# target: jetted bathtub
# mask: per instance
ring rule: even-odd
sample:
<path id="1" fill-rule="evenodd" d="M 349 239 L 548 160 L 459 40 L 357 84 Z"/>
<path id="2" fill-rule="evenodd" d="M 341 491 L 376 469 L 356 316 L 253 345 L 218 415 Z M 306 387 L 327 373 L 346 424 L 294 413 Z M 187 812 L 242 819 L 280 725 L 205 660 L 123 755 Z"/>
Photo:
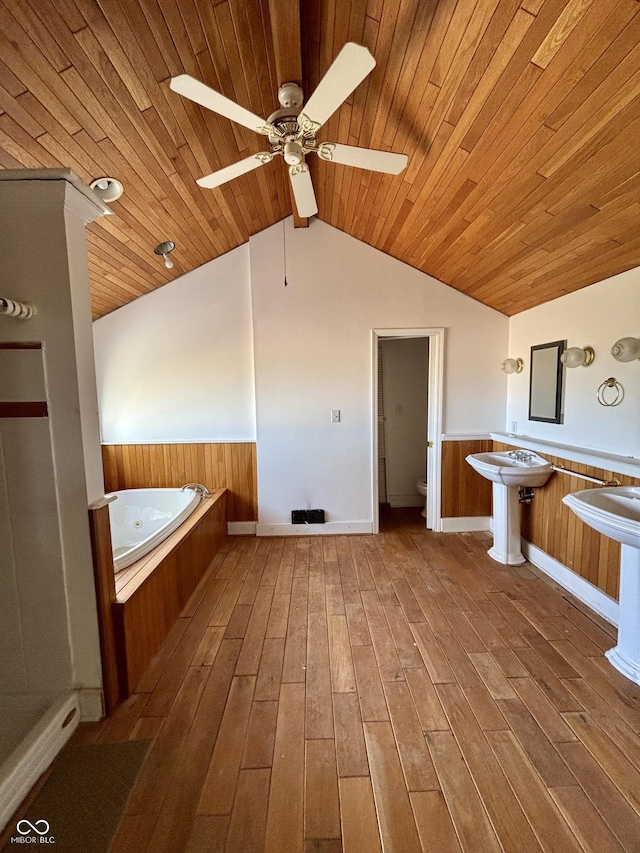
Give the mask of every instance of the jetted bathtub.
<path id="1" fill-rule="evenodd" d="M 115 573 L 124 569 L 148 553 L 180 526 L 185 519 L 197 508 L 201 499 L 200 494 L 192 489 L 181 490 L 176 488 L 152 488 L 124 490 L 111 493 L 108 497 L 115 495 L 117 499 L 109 503 L 109 509 Z"/>

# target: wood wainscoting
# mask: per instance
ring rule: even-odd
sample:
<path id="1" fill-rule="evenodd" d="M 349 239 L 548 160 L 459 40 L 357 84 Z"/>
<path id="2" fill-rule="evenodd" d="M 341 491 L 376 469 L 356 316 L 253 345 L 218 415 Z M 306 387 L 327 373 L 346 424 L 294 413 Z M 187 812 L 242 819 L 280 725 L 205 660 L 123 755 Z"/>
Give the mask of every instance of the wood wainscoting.
<path id="1" fill-rule="evenodd" d="M 124 489 L 143 488 L 180 487 L 186 483 L 193 482 L 201 483 L 212 492 L 225 487 L 228 492 L 228 521 L 233 522 L 257 520 L 257 467 L 255 442 L 211 442 L 205 443 L 142 444 L 104 444 L 102 449 L 105 483 L 105 490 L 109 492 Z"/>
<path id="2" fill-rule="evenodd" d="M 494 442 L 490 439 L 463 440 L 446 440 L 442 442 L 441 487 L 442 501 L 441 514 L 443 518 L 482 517 L 492 516 L 491 483 L 482 477 L 464 460 L 468 454 L 492 451 Z"/>
<path id="3" fill-rule="evenodd" d="M 555 472 L 545 486 L 535 489 L 535 497 L 531 504 L 523 504 L 521 530 L 523 539 L 540 549 L 612 598 L 618 600 L 620 548 L 618 543 L 600 534 L 579 520 L 575 514 L 562 503 L 562 498 L 568 493 L 598 486 L 578 478 Z M 624 485 L 640 485 L 640 480 L 610 471 L 552 456 L 545 452 L 543 456 L 556 466 L 567 468 L 574 472 L 609 481 L 615 477 Z M 500 451 L 518 449 L 514 446 L 496 442 L 493 449 Z"/>
<path id="4" fill-rule="evenodd" d="M 172 534 L 153 551 L 116 575 L 115 582 L 116 599 L 113 605 L 114 627 L 118 664 L 120 699 L 124 701 L 133 691 L 202 578 L 226 536 L 227 508 L 227 491 L 221 489 L 209 498 Z"/>

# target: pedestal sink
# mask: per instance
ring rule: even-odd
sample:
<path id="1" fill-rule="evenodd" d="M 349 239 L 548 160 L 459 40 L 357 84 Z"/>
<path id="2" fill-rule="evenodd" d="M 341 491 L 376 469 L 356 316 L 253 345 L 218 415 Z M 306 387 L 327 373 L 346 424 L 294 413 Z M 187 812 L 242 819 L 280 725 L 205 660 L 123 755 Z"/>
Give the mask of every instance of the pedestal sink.
<path id="1" fill-rule="evenodd" d="M 562 500 L 584 523 L 621 544 L 618 640 L 617 646 L 605 653 L 611 664 L 620 672 L 635 683 L 640 684 L 640 486 L 590 489 L 566 495 Z"/>
<path id="2" fill-rule="evenodd" d="M 545 485 L 553 470 L 551 463 L 535 453 L 519 450 L 512 451 L 479 453 L 467 456 L 466 461 L 481 475 L 492 482 L 493 498 L 494 540 L 492 548 L 488 552 L 489 556 L 498 562 L 509 565 L 517 565 L 526 561 L 521 552 L 519 490 L 521 486 L 535 487 Z"/>

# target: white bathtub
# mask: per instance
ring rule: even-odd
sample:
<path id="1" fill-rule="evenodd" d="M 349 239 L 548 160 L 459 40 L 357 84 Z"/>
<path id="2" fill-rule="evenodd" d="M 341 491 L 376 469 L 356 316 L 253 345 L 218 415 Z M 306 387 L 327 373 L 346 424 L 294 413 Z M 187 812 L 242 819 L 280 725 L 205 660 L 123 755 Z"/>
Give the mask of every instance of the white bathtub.
<path id="1" fill-rule="evenodd" d="M 196 491 L 189 489 L 184 491 L 174 488 L 152 488 L 126 490 L 110 493 L 118 498 L 109 504 L 109 509 L 115 573 L 124 569 L 148 553 L 176 529 L 197 507 L 201 498 Z"/>

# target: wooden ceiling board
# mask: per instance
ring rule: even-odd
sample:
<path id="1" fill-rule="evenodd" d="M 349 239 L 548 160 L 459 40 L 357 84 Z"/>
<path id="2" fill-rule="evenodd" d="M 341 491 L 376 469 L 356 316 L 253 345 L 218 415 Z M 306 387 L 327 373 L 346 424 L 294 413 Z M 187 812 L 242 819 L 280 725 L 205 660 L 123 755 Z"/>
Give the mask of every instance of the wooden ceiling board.
<path id="1" fill-rule="evenodd" d="M 400 176 L 387 176 L 309 158 L 321 219 L 510 316 L 640 264 L 640 147 L 640 2 L 634 0 L 304 0 L 0 0 L 0 168 L 71 167 L 87 182 L 104 175 L 116 176 L 125 186 L 124 196 L 112 205 L 114 214 L 88 226 L 88 253 L 94 317 L 98 317 L 227 252 L 292 212 L 288 176 L 279 159 L 212 191 L 199 189 L 195 179 L 266 148 L 266 140 L 170 91 L 170 77 L 188 72 L 265 119 L 277 108 L 277 92 L 282 76 L 300 81 L 308 99 L 346 40 L 365 45 L 377 59 L 376 68 L 320 130 L 319 139 L 407 153 L 410 165 Z M 168 271 L 152 249 L 165 238 L 175 241 L 174 268 Z"/>

